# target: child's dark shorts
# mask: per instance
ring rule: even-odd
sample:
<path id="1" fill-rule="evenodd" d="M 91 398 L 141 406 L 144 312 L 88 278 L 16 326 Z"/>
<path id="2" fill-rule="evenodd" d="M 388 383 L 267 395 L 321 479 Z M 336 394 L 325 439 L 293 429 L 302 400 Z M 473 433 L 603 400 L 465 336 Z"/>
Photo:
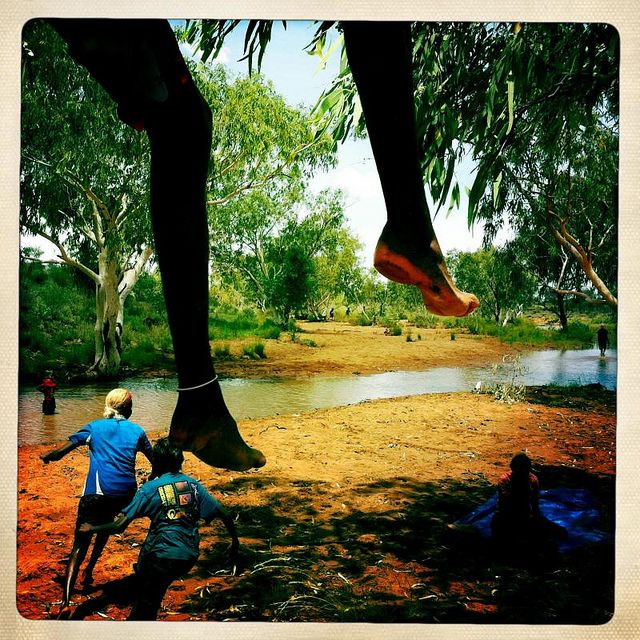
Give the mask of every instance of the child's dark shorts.
<path id="1" fill-rule="evenodd" d="M 88 494 L 81 497 L 79 503 L 76 524 L 76 530 L 82 523 L 87 523 L 93 525 L 105 524 L 113 521 L 116 515 L 121 512 L 123 508 L 129 504 L 136 492 L 122 496 L 110 496 L 95 494 Z"/>

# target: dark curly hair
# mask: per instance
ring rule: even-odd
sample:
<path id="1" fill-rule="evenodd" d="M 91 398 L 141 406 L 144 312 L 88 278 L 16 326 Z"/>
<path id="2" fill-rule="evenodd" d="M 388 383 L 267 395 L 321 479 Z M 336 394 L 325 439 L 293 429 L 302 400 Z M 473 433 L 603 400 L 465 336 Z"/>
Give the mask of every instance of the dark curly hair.
<path id="1" fill-rule="evenodd" d="M 168 472 L 176 472 L 180 471 L 184 458 L 182 450 L 171 443 L 167 436 L 156 441 L 153 447 L 153 475 L 158 476 Z"/>
<path id="2" fill-rule="evenodd" d="M 513 471 L 528 472 L 531 470 L 532 464 L 530 458 L 523 452 L 515 454 L 510 463 L 510 467 Z"/>

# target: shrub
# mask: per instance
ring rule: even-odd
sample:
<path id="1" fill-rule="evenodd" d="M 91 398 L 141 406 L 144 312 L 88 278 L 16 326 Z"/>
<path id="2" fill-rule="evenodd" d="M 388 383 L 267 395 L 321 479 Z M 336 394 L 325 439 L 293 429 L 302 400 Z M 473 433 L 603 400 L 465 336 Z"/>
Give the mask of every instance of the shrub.
<path id="1" fill-rule="evenodd" d="M 253 359 L 262 359 L 266 358 L 265 347 L 263 343 L 256 343 L 252 344 L 246 345 L 243 348 L 243 355 L 247 356 Z"/>
<path id="2" fill-rule="evenodd" d="M 287 325 L 287 331 L 289 332 L 291 340 L 294 342 L 297 340 L 297 335 L 299 328 L 294 318 L 289 318 Z"/>
<path id="3" fill-rule="evenodd" d="M 225 345 L 214 347 L 214 356 L 216 360 L 228 360 L 232 358 L 232 354 L 231 354 L 229 346 L 225 344 Z"/>
<path id="4" fill-rule="evenodd" d="M 153 342 L 147 338 L 143 338 L 140 342 L 133 344 L 123 351 L 122 360 L 122 365 L 137 368 L 150 367 L 157 364 L 158 356 Z"/>
<path id="5" fill-rule="evenodd" d="M 416 327 L 421 328 L 435 328 L 439 325 L 441 321 L 434 315 L 425 313 L 416 314 L 413 319 L 413 323 Z"/>
<path id="6" fill-rule="evenodd" d="M 270 320 L 266 320 L 261 327 L 259 331 L 260 336 L 266 339 L 278 339 L 282 331 L 280 327 Z"/>
<path id="7" fill-rule="evenodd" d="M 394 336 L 398 336 L 402 335 L 402 328 L 399 324 L 395 323 L 390 325 L 387 329 L 388 333 L 388 335 Z"/>

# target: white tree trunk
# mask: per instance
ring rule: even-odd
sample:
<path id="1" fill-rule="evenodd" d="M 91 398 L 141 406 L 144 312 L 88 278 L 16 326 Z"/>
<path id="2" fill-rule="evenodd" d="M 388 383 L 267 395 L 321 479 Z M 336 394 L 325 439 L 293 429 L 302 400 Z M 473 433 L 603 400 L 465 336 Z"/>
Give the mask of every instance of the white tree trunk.
<path id="1" fill-rule="evenodd" d="M 146 248 L 139 257 L 134 267 L 127 270 L 122 278 L 118 278 L 119 265 L 117 256 L 104 249 L 99 256 L 99 268 L 100 282 L 96 288 L 96 313 L 95 336 L 96 352 L 92 369 L 101 377 L 109 378 L 117 375 L 120 367 L 122 348 L 122 337 L 124 326 L 124 303 L 128 295 L 139 278 L 142 271 L 152 252 L 151 248 Z"/>

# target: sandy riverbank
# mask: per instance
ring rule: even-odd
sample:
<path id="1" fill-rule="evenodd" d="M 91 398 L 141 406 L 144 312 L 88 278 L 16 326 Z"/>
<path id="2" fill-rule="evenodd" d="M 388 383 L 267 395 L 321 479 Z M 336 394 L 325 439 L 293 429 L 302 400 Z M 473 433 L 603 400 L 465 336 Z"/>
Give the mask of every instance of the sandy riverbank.
<path id="1" fill-rule="evenodd" d="M 201 561 L 185 580 L 175 584 L 166 596 L 160 620 L 329 620 L 455 622 L 604 622 L 612 607 L 613 567 L 608 554 L 567 559 L 532 582 L 530 570 L 509 573 L 498 569 L 482 548 L 460 547 L 450 540 L 447 525 L 485 500 L 514 452 L 526 448 L 538 468 L 543 486 L 564 483 L 588 484 L 601 499 L 608 526 L 612 528 L 613 484 L 615 469 L 615 395 L 593 389 L 580 397 L 535 395 L 512 405 L 496 402 L 492 396 L 467 393 L 430 395 L 371 402 L 301 415 L 242 421 L 239 426 L 247 441 L 264 450 L 269 462 L 263 469 L 240 473 L 211 469 L 189 455 L 184 470 L 199 479 L 236 514 L 244 556 L 237 576 L 229 576 L 224 563 L 227 543 L 223 526 L 215 525 L 203 530 Z M 30 446 L 19 449 L 17 608 L 24 617 L 39 619 L 56 612 L 62 589 L 58 583 L 70 545 L 76 508 L 88 463 L 86 451 L 78 450 L 59 463 L 43 466 L 38 457 L 46 447 Z M 322 324 L 320 332 L 300 336 L 312 338 L 319 347 L 268 341 L 266 361 L 225 363 L 226 375 L 245 375 L 248 365 L 260 374 L 286 376 L 421 368 L 443 364 L 496 362 L 507 350 L 498 342 L 461 334 L 452 342 L 449 332 L 425 332 L 419 342 L 384 336 L 381 329 Z M 129 575 L 146 530 L 146 522 L 136 522 L 121 536 L 110 541 L 95 574 L 95 589 L 74 595 L 75 617 L 89 619 L 124 619 L 130 606 Z M 148 470 L 140 464 L 140 478 Z"/>

